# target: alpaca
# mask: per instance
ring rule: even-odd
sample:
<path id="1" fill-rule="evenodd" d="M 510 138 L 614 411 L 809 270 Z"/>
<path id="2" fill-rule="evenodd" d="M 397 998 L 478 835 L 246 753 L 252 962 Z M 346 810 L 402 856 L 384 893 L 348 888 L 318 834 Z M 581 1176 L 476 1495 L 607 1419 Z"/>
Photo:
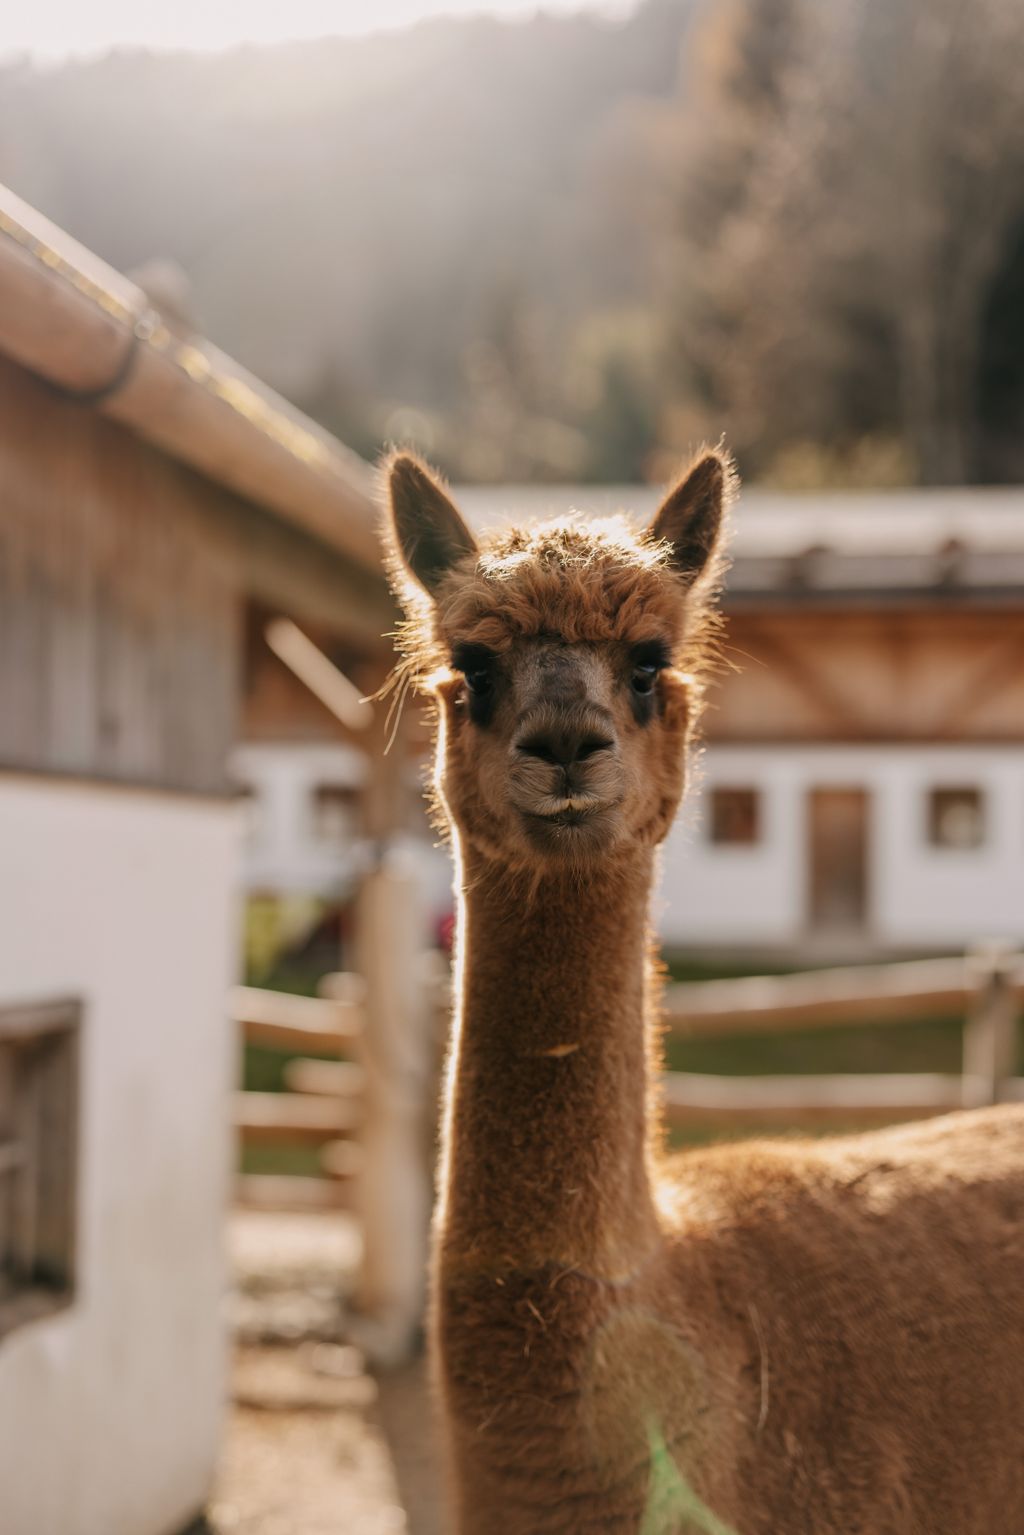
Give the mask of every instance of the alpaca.
<path id="1" fill-rule="evenodd" d="M 405 609 L 403 680 L 420 682 L 437 703 L 436 803 L 453 836 L 458 868 L 457 1003 L 447 1082 L 432 1281 L 432 1342 L 451 1455 L 458 1535 L 1024 1535 L 1024 1108 L 1000 1108 L 830 1141 L 770 1141 L 663 1155 L 655 1087 L 660 1059 L 647 914 L 654 861 L 682 794 L 687 750 L 698 716 L 733 471 L 722 453 L 705 451 L 667 496 L 648 531 L 573 518 L 476 540 L 432 472 L 408 453 L 390 459 L 387 542 L 397 591 Z"/>

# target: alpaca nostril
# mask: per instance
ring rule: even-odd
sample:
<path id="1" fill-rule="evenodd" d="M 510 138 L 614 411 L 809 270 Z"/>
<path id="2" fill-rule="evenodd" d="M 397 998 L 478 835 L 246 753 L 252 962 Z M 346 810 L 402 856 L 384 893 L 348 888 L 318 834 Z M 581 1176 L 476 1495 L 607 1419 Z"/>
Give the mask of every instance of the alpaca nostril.
<path id="1" fill-rule="evenodd" d="M 517 744 L 517 751 L 524 756 L 533 757 L 552 765 L 563 765 L 565 760 L 560 753 L 559 745 L 547 737 L 533 736 Z"/>
<path id="2" fill-rule="evenodd" d="M 610 749 L 613 743 L 610 739 L 594 735 L 585 738 L 580 743 L 576 751 L 575 760 L 580 761 L 590 757 L 602 751 Z"/>
<path id="3" fill-rule="evenodd" d="M 610 749 L 613 743 L 609 738 L 590 732 L 581 732 L 573 730 L 559 730 L 540 733 L 529 736 L 517 744 L 517 749 L 522 755 L 536 758 L 551 765 L 567 768 L 604 750 Z"/>

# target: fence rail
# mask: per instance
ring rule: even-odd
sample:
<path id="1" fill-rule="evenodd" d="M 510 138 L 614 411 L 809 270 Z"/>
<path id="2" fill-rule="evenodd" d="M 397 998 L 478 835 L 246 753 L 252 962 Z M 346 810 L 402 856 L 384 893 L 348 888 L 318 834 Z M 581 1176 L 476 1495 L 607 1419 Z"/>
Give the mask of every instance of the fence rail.
<path id="1" fill-rule="evenodd" d="M 357 1039 L 363 1027 L 363 1013 L 358 999 L 359 987 L 357 978 L 346 976 L 345 981 L 350 983 L 339 996 L 310 998 L 244 986 L 234 987 L 229 999 L 229 1015 L 243 1028 L 246 1041 L 285 1049 L 335 1051 L 343 1049 Z"/>
<path id="2" fill-rule="evenodd" d="M 891 1073 L 770 1076 L 747 1078 L 684 1073 L 667 1073 L 664 1088 L 667 1122 L 678 1129 L 728 1125 L 811 1126 L 844 1123 L 883 1124 L 930 1117 L 970 1106 L 961 1075 Z M 1024 1078 L 1005 1078 L 1002 1101 L 1024 1101 Z"/>
<path id="3" fill-rule="evenodd" d="M 245 1141 L 253 1145 L 278 1145 L 283 1144 L 321 1146 L 345 1134 L 353 1134 L 358 1124 L 358 1111 L 347 1101 L 297 1092 L 267 1092 L 245 1091 L 237 1094 L 235 1122 Z"/>
<path id="4" fill-rule="evenodd" d="M 835 1027 L 861 1023 L 900 1022 L 931 1016 L 951 1016 L 965 1011 L 978 991 L 978 972 L 985 974 L 984 960 L 953 958 L 809 971 L 796 974 L 673 984 L 666 989 L 664 1011 L 668 1026 L 691 1037 Z M 1024 963 L 1015 955 L 1007 973 L 1007 986 L 1024 1003 Z"/>

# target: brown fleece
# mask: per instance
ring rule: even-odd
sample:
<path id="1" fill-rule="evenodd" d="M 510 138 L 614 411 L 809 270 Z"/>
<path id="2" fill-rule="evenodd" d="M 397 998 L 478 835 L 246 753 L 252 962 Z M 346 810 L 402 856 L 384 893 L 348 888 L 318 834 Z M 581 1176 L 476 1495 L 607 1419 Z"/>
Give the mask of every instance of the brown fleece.
<path id="1" fill-rule="evenodd" d="M 728 462 L 707 452 L 671 492 L 648 534 L 576 520 L 501 534 L 479 547 L 430 472 L 404 454 L 390 461 L 392 569 L 408 615 L 403 676 L 434 693 L 439 725 L 436 795 L 455 842 L 459 873 L 458 995 L 448 1076 L 433 1277 L 433 1344 L 449 1439 L 460 1535 L 1024 1535 L 1024 1107 L 1004 1107 L 836 1141 L 770 1141 L 664 1156 L 655 1086 L 660 1063 L 654 970 L 649 957 L 649 903 L 656 851 L 677 806 L 712 633 L 708 602 L 721 564 L 719 527 L 732 484 Z M 664 647 L 647 696 L 651 643 Z"/>

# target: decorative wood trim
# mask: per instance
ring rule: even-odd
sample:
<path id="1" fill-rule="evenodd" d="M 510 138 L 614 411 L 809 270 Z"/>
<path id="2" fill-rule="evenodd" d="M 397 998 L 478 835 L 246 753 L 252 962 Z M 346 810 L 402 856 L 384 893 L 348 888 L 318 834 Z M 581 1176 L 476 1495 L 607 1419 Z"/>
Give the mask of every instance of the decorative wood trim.
<path id="1" fill-rule="evenodd" d="M 1004 686 L 1019 678 L 1024 668 L 1024 633 L 1017 633 L 993 655 L 986 656 L 966 685 L 961 685 L 944 702 L 940 718 L 936 723 L 936 734 L 947 737 L 953 731 L 957 730 L 1001 691 Z"/>
<path id="2" fill-rule="evenodd" d="M 858 733 L 862 727 L 860 712 L 818 669 L 776 634 L 748 625 L 745 638 L 756 647 L 757 658 L 769 666 L 774 666 L 779 674 L 789 680 L 833 725 Z"/>

